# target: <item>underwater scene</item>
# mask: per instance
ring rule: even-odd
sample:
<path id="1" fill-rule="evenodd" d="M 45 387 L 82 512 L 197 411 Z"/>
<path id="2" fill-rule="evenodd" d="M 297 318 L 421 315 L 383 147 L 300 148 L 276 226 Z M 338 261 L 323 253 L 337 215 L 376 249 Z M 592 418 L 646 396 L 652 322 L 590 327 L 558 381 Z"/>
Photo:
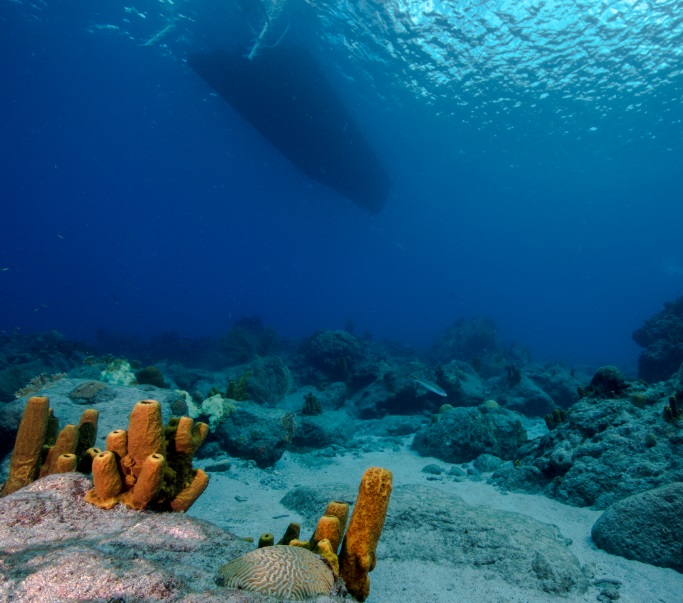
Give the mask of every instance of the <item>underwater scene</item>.
<path id="1" fill-rule="evenodd" d="M 0 0 L 0 225 L 0 603 L 96 602 L 261 603 L 287 602 L 452 603 L 683 603 L 683 20 L 682 0 L 134 0 Z"/>

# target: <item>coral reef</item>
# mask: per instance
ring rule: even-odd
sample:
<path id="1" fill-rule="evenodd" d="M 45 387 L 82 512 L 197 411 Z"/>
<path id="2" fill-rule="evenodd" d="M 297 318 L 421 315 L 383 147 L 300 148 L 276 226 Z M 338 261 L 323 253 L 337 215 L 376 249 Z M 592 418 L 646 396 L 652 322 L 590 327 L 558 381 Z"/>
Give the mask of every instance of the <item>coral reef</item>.
<path id="1" fill-rule="evenodd" d="M 516 468 L 505 467 L 493 474 L 493 482 L 511 489 L 543 493 L 564 503 L 577 506 L 592 506 L 603 509 L 623 498 L 660 486 L 683 480 L 683 438 L 680 431 L 680 421 L 666 422 L 666 403 L 670 404 L 670 396 L 662 396 L 668 387 L 653 386 L 641 393 L 636 405 L 633 400 L 634 389 L 639 384 L 631 383 L 627 389 L 621 388 L 624 397 L 601 397 L 606 389 L 595 389 L 596 396 L 587 395 L 571 407 L 562 420 L 552 419 L 550 432 L 521 447 L 519 454 L 520 466 Z M 608 383 L 609 392 L 614 391 L 615 383 Z"/>
<path id="2" fill-rule="evenodd" d="M 551 430 L 557 427 L 561 423 L 565 420 L 566 416 L 566 412 L 561 409 L 554 409 L 552 413 L 546 414 L 544 418 L 547 428 Z"/>
<path id="3" fill-rule="evenodd" d="M 498 373 L 506 364 L 503 359 L 504 349 L 502 340 L 493 321 L 486 318 L 472 318 L 467 320 L 461 318 L 451 326 L 435 341 L 432 351 L 433 359 L 438 363 L 445 363 L 454 359 L 475 363 L 477 368 L 487 374 Z M 491 369 L 496 364 L 496 370 Z"/>
<path id="4" fill-rule="evenodd" d="M 106 449 L 93 459 L 93 488 L 86 496 L 86 501 L 107 510 L 120 502 L 137 510 L 148 507 L 159 510 L 186 511 L 203 492 L 208 484 L 208 476 L 203 470 L 191 468 L 193 456 L 208 434 L 208 426 L 204 423 L 194 423 L 190 417 L 172 418 L 164 430 L 160 403 L 155 400 L 142 400 L 136 404 L 131 414 L 128 431 L 116 430 L 107 435 Z"/>

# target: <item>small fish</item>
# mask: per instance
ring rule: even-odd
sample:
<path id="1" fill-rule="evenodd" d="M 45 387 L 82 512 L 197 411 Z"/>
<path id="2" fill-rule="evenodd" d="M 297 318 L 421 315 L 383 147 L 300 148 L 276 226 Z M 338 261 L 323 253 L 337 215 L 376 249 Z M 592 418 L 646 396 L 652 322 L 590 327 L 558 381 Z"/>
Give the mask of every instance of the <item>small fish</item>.
<path id="1" fill-rule="evenodd" d="M 421 385 L 428 390 L 438 395 L 443 397 L 447 397 L 447 392 L 434 382 L 415 376 L 412 376 L 415 382 Z"/>
<path id="2" fill-rule="evenodd" d="M 2 267 L 4 268 L 0 268 L 0 272 L 8 271 L 10 269 L 7 267 Z"/>

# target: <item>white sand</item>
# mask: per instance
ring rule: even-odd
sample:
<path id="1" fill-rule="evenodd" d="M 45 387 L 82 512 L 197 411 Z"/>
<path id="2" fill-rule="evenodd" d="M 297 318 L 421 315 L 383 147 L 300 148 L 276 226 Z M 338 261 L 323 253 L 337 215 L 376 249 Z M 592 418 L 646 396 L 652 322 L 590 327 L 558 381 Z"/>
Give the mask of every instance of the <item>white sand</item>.
<path id="1" fill-rule="evenodd" d="M 620 603 L 683 603 L 683 575 L 671 569 L 664 569 L 610 555 L 596 548 L 590 537 L 591 527 L 602 512 L 568 506 L 542 496 L 504 493 L 481 481 L 454 482 L 448 477 L 432 482 L 420 469 L 432 462 L 448 469 L 448 464 L 436 459 L 418 456 L 407 446 L 411 438 L 406 438 L 400 452 L 387 451 L 345 455 L 329 459 L 286 453 L 273 469 L 261 470 L 244 461 L 235 460 L 227 473 L 212 473 L 209 488 L 191 510 L 189 514 L 214 523 L 241 536 L 257 538 L 263 532 L 273 532 L 278 538 L 292 520 L 301 522 L 303 535 L 313 531 L 314 525 L 308 525 L 297 515 L 282 506 L 279 501 L 292 487 L 344 483 L 356 490 L 365 469 L 373 465 L 391 469 L 395 484 L 418 484 L 427 485 L 461 497 L 469 504 L 520 513 L 540 521 L 557 525 L 564 536 L 573 540 L 570 548 L 586 571 L 591 585 L 586 593 L 580 596 L 564 598 L 514 587 L 494 576 L 482 581 L 482 571 L 467 568 L 463 570 L 417 560 L 409 563 L 382 559 L 382 542 L 378 547 L 378 565 L 371 575 L 371 593 L 367 603 L 397 603 L 402 601 L 440 603 L 466 602 L 539 603 L 547 601 L 596 602 L 602 591 L 606 582 L 617 583 Z"/>

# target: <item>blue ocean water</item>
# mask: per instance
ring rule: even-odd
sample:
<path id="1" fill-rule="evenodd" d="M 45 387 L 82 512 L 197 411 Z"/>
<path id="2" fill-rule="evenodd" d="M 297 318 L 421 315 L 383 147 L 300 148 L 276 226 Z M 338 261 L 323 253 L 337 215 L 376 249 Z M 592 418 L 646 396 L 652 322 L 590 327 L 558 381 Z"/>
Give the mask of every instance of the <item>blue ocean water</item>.
<path id="1" fill-rule="evenodd" d="M 634 366 L 638 352 L 630 333 L 683 289 L 683 198 L 683 1 L 555 0 L 378 1 L 136 0 L 119 2 L 2 0 L 0 4 L 0 218 L 0 330 L 29 332 L 56 329 L 70 337 L 90 340 L 98 329 L 144 337 L 173 330 L 187 337 L 220 336 L 241 316 L 257 315 L 287 338 L 354 322 L 358 331 L 425 347 L 461 316 L 493 318 L 504 338 L 528 346 L 536 358 Z M 394 185 L 385 209 L 373 215 L 300 173 L 186 65 L 189 52 L 222 48 L 247 54 L 266 21 L 270 27 L 264 41 L 275 48 L 300 44 L 316 57 L 388 171 Z"/>

